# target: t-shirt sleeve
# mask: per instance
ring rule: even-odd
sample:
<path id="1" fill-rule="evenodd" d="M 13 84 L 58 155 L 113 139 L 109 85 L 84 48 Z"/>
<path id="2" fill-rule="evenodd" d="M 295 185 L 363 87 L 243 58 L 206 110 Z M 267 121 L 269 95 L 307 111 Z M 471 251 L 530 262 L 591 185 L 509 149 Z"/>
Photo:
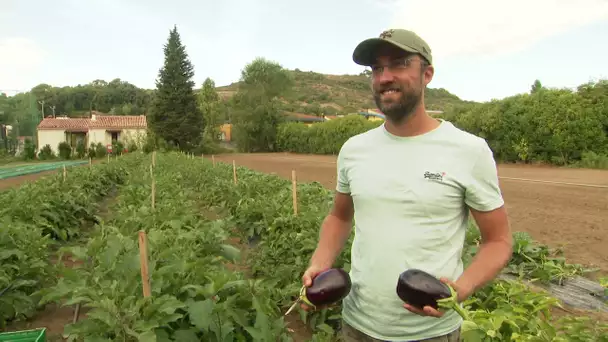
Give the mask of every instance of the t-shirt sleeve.
<path id="1" fill-rule="evenodd" d="M 344 161 L 345 151 L 344 144 L 339 153 L 337 159 L 337 178 L 336 191 L 341 193 L 350 194 L 350 184 L 347 175 L 345 163 Z"/>
<path id="2" fill-rule="evenodd" d="M 504 205 L 504 202 L 499 185 L 496 163 L 492 151 L 485 140 L 484 140 L 480 148 L 470 174 L 468 185 L 465 192 L 465 203 L 471 208 L 478 211 L 491 211 Z"/>

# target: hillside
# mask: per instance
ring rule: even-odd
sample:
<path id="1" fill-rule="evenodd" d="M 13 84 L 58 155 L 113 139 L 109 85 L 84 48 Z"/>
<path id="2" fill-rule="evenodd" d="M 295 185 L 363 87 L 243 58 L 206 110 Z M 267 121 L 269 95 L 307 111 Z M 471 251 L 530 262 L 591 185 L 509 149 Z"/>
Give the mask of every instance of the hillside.
<path id="1" fill-rule="evenodd" d="M 376 108 L 370 93 L 369 80 L 365 74 L 355 75 L 332 75 L 322 74 L 310 71 L 305 72 L 298 69 L 289 70 L 294 79 L 294 86 L 291 92 L 283 98 L 285 106 L 284 111 L 321 115 L 320 114 L 330 115 L 350 113 L 367 108 L 371 109 Z M 446 110 L 453 106 L 465 102 L 443 88 L 428 88 L 426 94 L 426 105 L 428 110 Z M 238 88 L 238 82 L 216 88 L 220 96 L 225 99 L 231 97 Z"/>

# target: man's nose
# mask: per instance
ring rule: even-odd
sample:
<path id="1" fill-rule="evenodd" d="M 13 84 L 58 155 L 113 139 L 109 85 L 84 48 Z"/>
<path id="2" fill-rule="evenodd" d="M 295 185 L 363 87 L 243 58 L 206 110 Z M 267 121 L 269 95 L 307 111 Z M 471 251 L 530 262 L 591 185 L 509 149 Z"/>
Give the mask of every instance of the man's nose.
<path id="1" fill-rule="evenodd" d="M 391 71 L 390 68 L 382 68 L 379 70 L 377 70 L 375 75 L 374 76 L 377 82 L 381 84 L 385 83 L 389 83 L 394 81 L 394 75 Z"/>

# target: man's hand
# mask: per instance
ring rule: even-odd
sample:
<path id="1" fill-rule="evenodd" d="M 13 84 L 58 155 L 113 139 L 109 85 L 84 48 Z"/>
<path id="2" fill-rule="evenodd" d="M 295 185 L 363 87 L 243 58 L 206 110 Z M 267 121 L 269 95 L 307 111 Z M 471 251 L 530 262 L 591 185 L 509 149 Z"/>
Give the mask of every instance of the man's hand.
<path id="1" fill-rule="evenodd" d="M 457 302 L 460 303 L 466 299 L 471 295 L 470 289 L 464 284 L 459 284 L 458 281 L 453 282 L 446 278 L 440 278 L 440 281 L 451 286 L 457 293 Z M 445 314 L 444 313 L 430 306 L 426 306 L 422 309 L 417 308 L 406 303 L 405 302 L 404 308 L 414 313 L 422 316 L 441 317 Z"/>
<path id="2" fill-rule="evenodd" d="M 329 215 L 327 215 L 322 224 L 321 228 L 319 241 L 316 249 L 311 258 L 310 265 L 302 277 L 303 286 L 308 287 L 312 285 L 312 281 L 320 272 L 330 269 L 343 247 L 350 234 L 352 227 L 352 221 L 354 213 L 354 207 L 352 198 L 349 194 L 337 192 L 335 196 L 333 207 Z M 302 309 L 307 311 L 313 308 L 305 304 L 301 304 Z M 315 309 L 322 309 L 319 306 Z"/>
<path id="3" fill-rule="evenodd" d="M 315 265 L 311 265 L 304 273 L 302 277 L 302 281 L 304 286 L 309 287 L 312 285 L 312 280 L 320 273 L 330 268 L 326 267 L 323 267 Z M 305 303 L 301 303 L 300 307 L 306 311 L 309 311 L 313 309 Z M 316 309 L 322 309 L 318 307 L 317 307 Z"/>

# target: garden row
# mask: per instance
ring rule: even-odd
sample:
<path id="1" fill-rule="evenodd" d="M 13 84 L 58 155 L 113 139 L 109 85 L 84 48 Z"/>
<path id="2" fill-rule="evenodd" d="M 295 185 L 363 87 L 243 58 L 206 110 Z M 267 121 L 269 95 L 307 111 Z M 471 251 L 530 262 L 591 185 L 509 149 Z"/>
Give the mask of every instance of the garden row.
<path id="1" fill-rule="evenodd" d="M 288 335 L 277 307 L 272 301 L 280 290 L 265 282 L 246 279 L 241 272 L 231 270 L 230 265 L 238 261 L 239 250 L 227 243 L 230 235 L 228 221 L 207 219 L 202 206 L 209 191 L 201 173 L 201 158 L 194 160 L 180 153 L 158 154 L 150 174 L 151 155 L 133 153 L 120 158 L 135 161 L 136 166 L 129 170 L 134 177 L 128 177 L 115 200 L 108 209 L 112 216 L 99 223 L 94 232 L 88 237 L 86 245 L 64 247 L 60 251 L 69 253 L 73 261 L 83 265 L 78 268 L 63 267 L 60 271 L 63 276 L 55 285 L 41 291 L 41 304 L 53 302 L 69 305 L 80 304 L 87 314 L 79 321 L 66 327 L 64 333 L 72 340 L 169 341 L 275 341 L 283 335 L 286 341 Z M 145 232 L 147 258 L 142 262 L 138 237 L 140 232 Z M 146 260 L 149 278 L 142 277 L 141 269 Z M 145 295 L 147 281 L 151 287 L 149 296 Z"/>
<path id="2" fill-rule="evenodd" d="M 51 261 L 53 252 L 57 245 L 77 237 L 81 232 L 81 227 L 94 224 L 98 219 L 96 213 L 100 200 L 127 177 L 128 163 L 99 164 L 92 168 L 86 167 L 70 168 L 64 180 L 63 172 L 48 176 L 32 183 L 26 183 L 19 188 L 8 189 L 0 193 L 0 329 L 3 329 L 7 322 L 32 316 L 38 307 L 38 297 L 33 294 L 38 290 L 54 282 L 57 277 L 56 269 Z"/>

